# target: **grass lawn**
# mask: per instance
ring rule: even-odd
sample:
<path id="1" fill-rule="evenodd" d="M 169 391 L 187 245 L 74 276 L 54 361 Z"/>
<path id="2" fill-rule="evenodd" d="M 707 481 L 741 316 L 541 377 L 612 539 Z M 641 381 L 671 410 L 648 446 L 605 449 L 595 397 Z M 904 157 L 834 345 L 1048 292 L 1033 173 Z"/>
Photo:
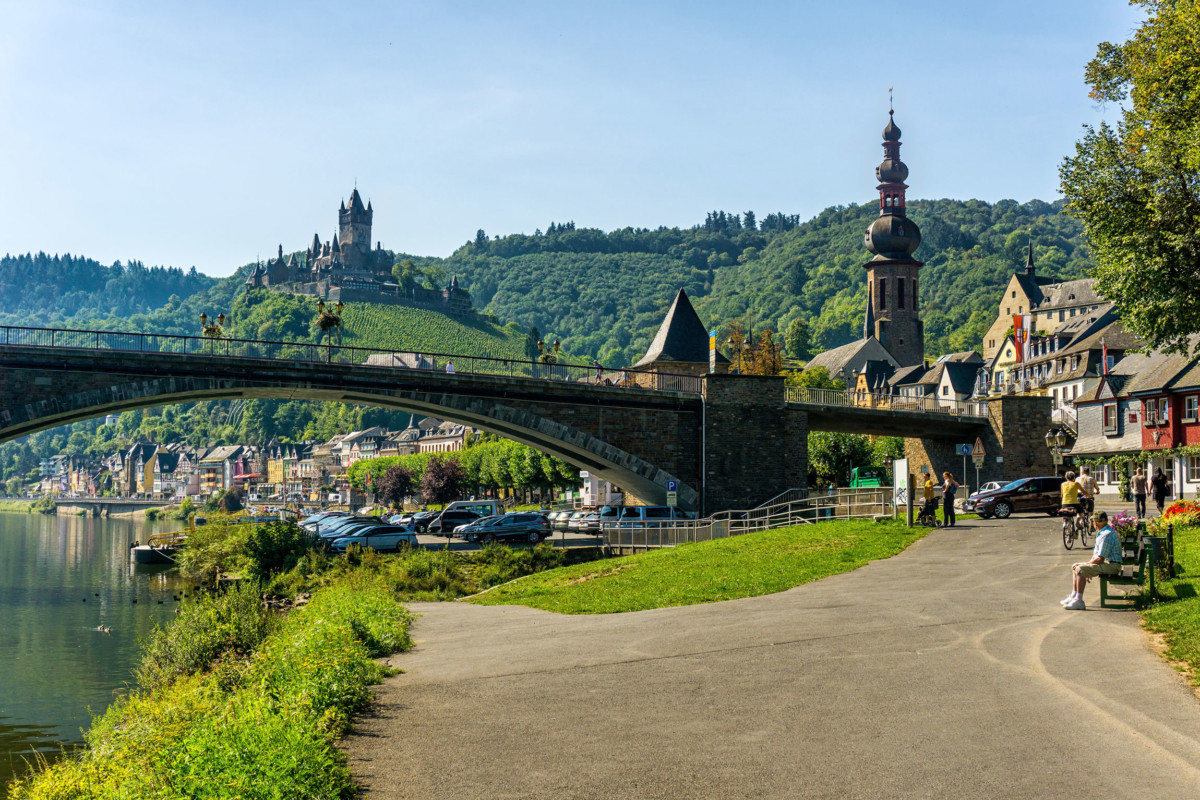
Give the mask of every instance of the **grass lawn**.
<path id="1" fill-rule="evenodd" d="M 704 603 L 774 593 L 834 574 L 850 571 L 871 561 L 895 555 L 928 532 L 929 528 L 906 528 L 902 523 L 848 520 L 789 527 L 549 570 L 503 585 L 470 600 L 475 603 L 489 605 L 518 604 L 561 613 L 611 613 Z"/>
<path id="2" fill-rule="evenodd" d="M 1186 664 L 1193 684 L 1200 685 L 1200 527 L 1176 527 L 1174 536 L 1178 578 L 1172 580 L 1160 581 L 1158 585 L 1159 596 L 1167 601 L 1156 604 L 1144 610 L 1142 614 L 1146 627 L 1150 630 L 1164 635 L 1167 644 L 1166 657 Z"/>

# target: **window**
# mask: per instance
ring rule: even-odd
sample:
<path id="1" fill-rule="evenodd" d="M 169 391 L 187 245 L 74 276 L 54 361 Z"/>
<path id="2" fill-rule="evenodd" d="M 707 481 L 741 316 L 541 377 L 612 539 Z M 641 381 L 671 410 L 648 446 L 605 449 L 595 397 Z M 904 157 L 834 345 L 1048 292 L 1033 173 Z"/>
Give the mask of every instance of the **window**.
<path id="1" fill-rule="evenodd" d="M 1071 370 L 1073 371 L 1078 369 L 1080 364 L 1080 356 L 1077 355 L 1072 358 L 1071 365 Z"/>
<path id="2" fill-rule="evenodd" d="M 1145 403 L 1144 418 L 1147 424 L 1154 423 L 1157 419 L 1157 403 L 1154 399 L 1144 401 Z"/>
<path id="3" fill-rule="evenodd" d="M 1018 313 L 1019 314 L 1023 314 L 1023 306 L 1019 306 Z"/>
<path id="4" fill-rule="evenodd" d="M 1014 289 L 1011 294 L 1013 299 L 1015 299 L 1016 295 L 1016 293 Z"/>
<path id="5" fill-rule="evenodd" d="M 1200 396 L 1193 395 L 1185 398 L 1185 404 L 1184 417 L 1187 419 L 1194 420 L 1197 418 L 1198 406 L 1200 403 Z"/>
<path id="6" fill-rule="evenodd" d="M 905 309 L 905 278 L 899 277 L 897 280 L 897 309 Z"/>
<path id="7" fill-rule="evenodd" d="M 1063 310 L 1059 310 L 1058 315 L 1058 321 L 1060 322 L 1064 321 L 1065 316 L 1065 312 Z"/>
<path id="8" fill-rule="evenodd" d="M 1063 371 L 1065 359 L 1056 359 L 1056 372 L 1060 375 Z"/>
<path id="9" fill-rule="evenodd" d="M 943 396 L 947 396 L 949 393 L 949 386 L 944 385 L 943 387 L 942 385 L 942 392 Z"/>
<path id="10" fill-rule="evenodd" d="M 1110 471 L 1110 464 L 1101 464 L 1096 471 L 1096 478 L 1099 483 L 1108 484 L 1113 483 Z"/>
<path id="11" fill-rule="evenodd" d="M 912 278 L 911 292 L 912 308 L 917 309 L 919 308 L 918 297 L 918 282 L 916 278 Z"/>
<path id="12" fill-rule="evenodd" d="M 1172 489 L 1174 486 L 1174 473 L 1175 459 L 1172 457 L 1163 457 L 1163 468 L 1164 474 L 1167 479 L 1169 494 L 1173 494 Z"/>
<path id="13" fill-rule="evenodd" d="M 886 298 L 886 278 L 879 278 L 878 283 L 877 304 L 878 310 L 883 311 L 887 309 Z"/>
<path id="14" fill-rule="evenodd" d="M 1189 483 L 1195 483 L 1200 482 L 1200 457 L 1190 455 L 1187 459 L 1187 479 Z"/>
<path id="15" fill-rule="evenodd" d="M 1107 404 L 1103 406 L 1103 418 L 1104 430 L 1106 434 L 1115 434 L 1118 430 L 1118 425 L 1117 406 L 1114 404 Z"/>
<path id="16" fill-rule="evenodd" d="M 1169 421 L 1169 399 L 1164 397 L 1158 399 L 1159 409 L 1159 421 L 1165 423 Z"/>

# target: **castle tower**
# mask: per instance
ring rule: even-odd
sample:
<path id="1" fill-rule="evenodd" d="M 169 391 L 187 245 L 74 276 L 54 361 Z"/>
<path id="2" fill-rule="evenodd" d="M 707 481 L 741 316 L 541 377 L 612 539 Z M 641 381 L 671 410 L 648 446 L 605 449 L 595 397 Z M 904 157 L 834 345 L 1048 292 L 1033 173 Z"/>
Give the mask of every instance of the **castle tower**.
<path id="1" fill-rule="evenodd" d="M 864 265 L 868 272 L 869 296 L 873 302 L 874 336 L 902 366 L 910 366 L 922 363 L 924 358 L 923 323 L 920 318 L 918 273 L 922 263 L 911 258 L 921 242 L 920 228 L 905 215 L 905 194 L 908 169 L 899 156 L 901 132 L 892 119 L 893 111 L 889 108 L 889 121 L 883 132 L 884 159 L 876 169 L 879 194 L 879 216 L 869 227 L 863 240 L 866 247 L 875 257 Z"/>
<path id="2" fill-rule="evenodd" d="M 372 262 L 371 253 L 371 232 L 373 209 L 364 207 L 356 187 L 352 192 L 348 208 L 344 202 L 339 210 L 339 227 L 338 238 L 343 266 L 352 270 L 368 268 Z"/>

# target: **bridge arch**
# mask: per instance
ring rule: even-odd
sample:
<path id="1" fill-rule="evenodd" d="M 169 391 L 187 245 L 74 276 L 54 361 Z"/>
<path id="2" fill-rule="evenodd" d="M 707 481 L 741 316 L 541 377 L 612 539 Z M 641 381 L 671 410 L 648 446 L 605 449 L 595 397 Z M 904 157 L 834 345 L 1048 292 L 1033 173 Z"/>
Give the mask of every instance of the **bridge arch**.
<path id="1" fill-rule="evenodd" d="M 647 503 L 665 503 L 667 481 L 678 480 L 678 505 L 695 511 L 700 507 L 699 479 L 700 397 L 690 394 L 481 375 L 376 367 L 359 364 L 330 364 L 231 358 L 184 358 L 177 354 L 128 353 L 119 351 L 59 352 L 48 362 L 45 353 L 20 352 L 36 348 L 4 348 L 4 373 L 0 380 L 0 441 L 110 413 L 177 403 L 241 398 L 323 400 L 375 406 L 425 414 L 469 425 L 532 446 L 611 481 Z M 32 359 L 25 368 L 12 360 Z"/>

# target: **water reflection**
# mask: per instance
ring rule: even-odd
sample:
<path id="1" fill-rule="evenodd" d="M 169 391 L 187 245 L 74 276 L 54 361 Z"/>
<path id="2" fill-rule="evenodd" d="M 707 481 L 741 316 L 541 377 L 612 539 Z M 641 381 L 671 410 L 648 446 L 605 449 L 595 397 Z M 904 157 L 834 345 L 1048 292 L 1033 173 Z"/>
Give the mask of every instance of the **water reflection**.
<path id="1" fill-rule="evenodd" d="M 23 774 L 34 753 L 53 760 L 64 746 L 78 742 L 93 713 L 99 714 L 131 681 L 141 642 L 155 624 L 172 619 L 181 583 L 163 567 L 134 567 L 129 563 L 128 544 L 135 539 L 145 540 L 150 531 L 177 527 L 179 523 L 148 523 L 140 521 L 0 513 L 0 798 L 6 797 L 5 785 L 14 774 Z"/>

